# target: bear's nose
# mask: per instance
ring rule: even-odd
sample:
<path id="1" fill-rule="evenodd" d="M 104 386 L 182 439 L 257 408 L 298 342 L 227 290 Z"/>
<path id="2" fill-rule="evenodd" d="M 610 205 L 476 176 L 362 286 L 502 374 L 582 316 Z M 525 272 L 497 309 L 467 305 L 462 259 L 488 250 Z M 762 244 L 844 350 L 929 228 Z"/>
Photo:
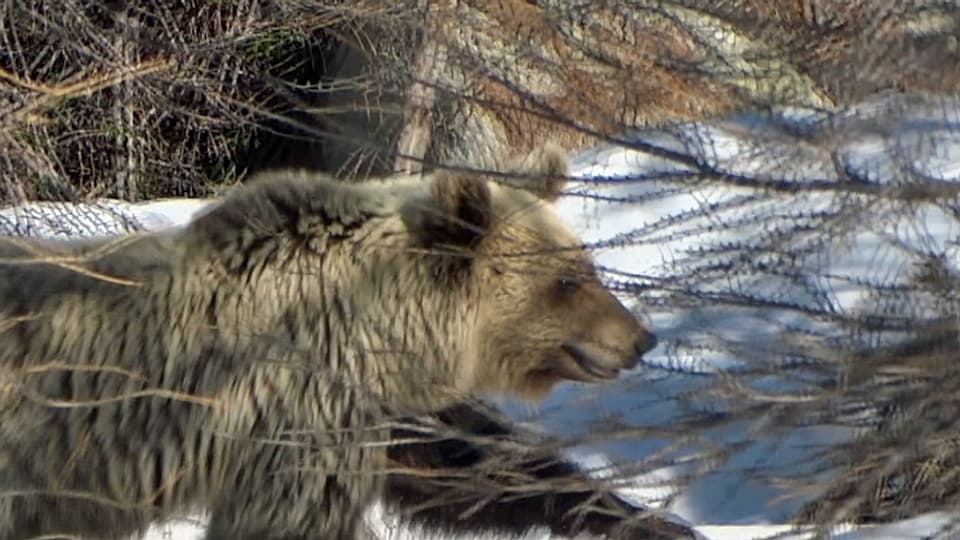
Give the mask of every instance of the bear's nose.
<path id="1" fill-rule="evenodd" d="M 650 332 L 645 332 L 643 336 L 636 340 L 634 344 L 634 349 L 637 355 L 641 356 L 653 349 L 657 346 L 658 342 L 656 335 Z"/>

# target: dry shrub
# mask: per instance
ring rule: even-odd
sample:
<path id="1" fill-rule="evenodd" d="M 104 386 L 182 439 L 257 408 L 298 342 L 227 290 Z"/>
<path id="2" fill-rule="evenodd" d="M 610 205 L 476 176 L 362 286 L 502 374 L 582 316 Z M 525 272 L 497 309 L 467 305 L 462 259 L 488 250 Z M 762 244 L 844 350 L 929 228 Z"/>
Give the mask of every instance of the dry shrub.
<path id="1" fill-rule="evenodd" d="M 719 242 L 674 264 L 669 280 L 619 274 L 619 287 L 659 310 L 684 312 L 740 306 L 761 318 L 772 310 L 789 311 L 815 323 L 818 330 L 787 328 L 765 347 L 729 336 L 690 337 L 671 344 L 673 357 L 719 350 L 744 360 L 694 391 L 668 396 L 686 412 L 672 427 L 608 425 L 597 434 L 677 440 L 675 450 L 710 438 L 711 430 L 738 423 L 756 426 L 747 436 L 775 437 L 784 430 L 811 425 L 841 425 L 857 431 L 857 437 L 830 450 L 795 480 L 809 481 L 817 470 L 840 470 L 833 483 L 817 489 L 829 495 L 804 513 L 822 526 L 842 520 L 887 520 L 956 504 L 956 301 L 957 279 L 949 254 L 902 247 L 914 269 L 897 277 L 862 280 L 870 298 L 853 313 L 835 310 L 818 254 L 862 231 L 882 231 L 888 218 L 909 220 L 918 206 L 933 206 L 948 216 L 959 216 L 954 188 L 916 171 L 908 154 L 887 148 L 900 161 L 874 173 L 888 184 L 883 188 L 838 158 L 837 149 L 856 137 L 895 144 L 911 104 L 894 100 L 894 108 L 850 108 L 878 93 L 920 92 L 919 105 L 948 139 L 955 128 L 955 102 L 925 101 L 924 92 L 955 96 L 960 86 L 960 9 L 953 2 L 864 0 L 640 0 L 360 1 L 120 2 L 4 0 L 0 7 L 0 202 L 114 197 L 129 200 L 212 195 L 256 169 L 284 165 L 321 169 L 347 178 L 453 164 L 492 168 L 548 139 L 575 150 L 603 142 L 628 146 L 684 164 L 691 174 L 655 178 L 677 193 L 711 186 L 749 188 L 754 194 L 638 227 L 624 242 L 644 243 L 705 232 L 696 221 L 716 217 L 709 231 L 756 231 L 750 241 Z M 680 150 L 651 144 L 627 133 L 746 110 L 759 114 L 786 105 L 807 107 L 816 120 L 807 131 L 783 127 L 745 134 L 768 165 L 761 173 L 730 172 L 694 147 L 703 137 L 683 137 Z M 802 293 L 810 302 L 786 300 L 779 293 L 732 286 L 759 277 Z M 751 441 L 744 438 L 700 457 L 708 470 Z M 795 173 L 797 158 L 816 162 L 825 175 L 814 182 Z M 794 391 L 763 387 L 771 377 L 791 381 Z M 938 140 L 934 137 L 915 142 L 935 156 Z M 645 469 L 675 463 L 665 455 L 644 464 Z M 657 204 L 657 194 L 627 202 Z"/>

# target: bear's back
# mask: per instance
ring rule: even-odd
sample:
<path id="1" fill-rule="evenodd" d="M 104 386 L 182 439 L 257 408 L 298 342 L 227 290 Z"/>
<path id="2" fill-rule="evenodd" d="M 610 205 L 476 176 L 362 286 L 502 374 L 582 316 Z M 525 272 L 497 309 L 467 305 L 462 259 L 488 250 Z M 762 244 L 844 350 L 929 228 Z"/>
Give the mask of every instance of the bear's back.
<path id="1" fill-rule="evenodd" d="M 18 310 L 15 306 L 38 308 L 49 303 L 55 304 L 68 295 L 86 293 L 97 294 L 126 293 L 125 289 L 136 287 L 155 276 L 168 274 L 177 260 L 175 245 L 171 234 L 155 233 L 116 238 L 100 238 L 69 241 L 4 237 L 0 238 L 0 314 L 8 314 Z"/>

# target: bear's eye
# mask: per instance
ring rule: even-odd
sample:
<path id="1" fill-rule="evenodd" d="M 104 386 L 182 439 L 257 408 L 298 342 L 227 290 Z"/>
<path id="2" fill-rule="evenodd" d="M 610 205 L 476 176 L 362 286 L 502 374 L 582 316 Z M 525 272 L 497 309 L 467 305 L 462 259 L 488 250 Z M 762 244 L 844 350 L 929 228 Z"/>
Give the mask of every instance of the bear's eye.
<path id="1" fill-rule="evenodd" d="M 581 286 L 581 280 L 573 276 L 567 275 L 559 278 L 557 282 L 557 287 L 561 293 L 570 294 L 576 292 Z"/>

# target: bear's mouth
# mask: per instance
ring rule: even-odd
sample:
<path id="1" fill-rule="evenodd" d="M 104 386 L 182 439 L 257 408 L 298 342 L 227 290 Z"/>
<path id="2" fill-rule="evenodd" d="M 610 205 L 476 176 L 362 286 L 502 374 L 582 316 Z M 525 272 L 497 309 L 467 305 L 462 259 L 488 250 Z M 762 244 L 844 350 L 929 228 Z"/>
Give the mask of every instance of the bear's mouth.
<path id="1" fill-rule="evenodd" d="M 576 345 L 567 343 L 562 345 L 561 348 L 573 362 L 580 373 L 575 373 L 568 369 L 565 375 L 572 380 L 591 381 L 599 381 L 615 379 L 619 374 L 620 369 L 616 368 L 607 367 L 601 364 L 599 360 Z"/>

